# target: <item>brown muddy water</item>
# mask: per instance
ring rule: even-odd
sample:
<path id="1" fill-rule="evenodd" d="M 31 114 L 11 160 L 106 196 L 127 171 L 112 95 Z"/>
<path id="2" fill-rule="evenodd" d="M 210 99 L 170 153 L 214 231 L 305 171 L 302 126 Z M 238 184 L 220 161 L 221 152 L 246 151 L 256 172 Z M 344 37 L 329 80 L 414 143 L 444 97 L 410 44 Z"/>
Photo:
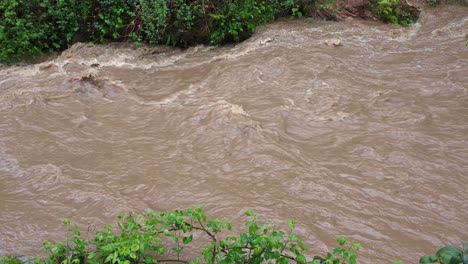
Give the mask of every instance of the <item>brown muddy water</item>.
<path id="1" fill-rule="evenodd" d="M 280 223 L 295 219 L 311 253 L 319 253 L 336 245 L 335 236 L 342 234 L 360 242 L 364 248 L 360 254 L 360 263 L 389 263 L 397 257 L 414 264 L 420 255 L 433 252 L 438 246 L 468 241 L 468 46 L 468 8 L 451 6 L 425 11 L 420 22 L 410 28 L 354 20 L 343 23 L 294 21 L 277 22 L 262 29 L 251 39 L 235 46 L 218 48 L 200 46 L 183 51 L 160 48 L 135 48 L 118 45 L 97 46 L 80 44 L 74 46 L 55 59 L 34 65 L 0 68 L 0 253 L 31 255 L 39 252 L 42 239 L 59 240 L 64 238 L 63 218 L 67 217 L 90 227 L 112 222 L 118 212 L 141 212 L 146 209 L 171 210 L 197 204 L 202 206 L 210 217 L 227 217 L 234 222 L 244 221 L 243 211 L 252 209 L 265 219 Z M 332 39 L 340 39 L 342 46 L 326 45 Z"/>

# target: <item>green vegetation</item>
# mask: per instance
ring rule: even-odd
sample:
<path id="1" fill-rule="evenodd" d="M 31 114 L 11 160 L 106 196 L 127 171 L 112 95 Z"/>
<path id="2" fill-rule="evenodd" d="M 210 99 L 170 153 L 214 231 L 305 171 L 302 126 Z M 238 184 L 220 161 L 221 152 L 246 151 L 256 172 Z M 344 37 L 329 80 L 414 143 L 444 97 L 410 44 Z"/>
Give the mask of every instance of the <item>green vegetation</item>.
<path id="1" fill-rule="evenodd" d="M 57 50 L 64 47 L 71 42 L 74 33 L 78 31 L 79 27 L 78 16 L 71 1 L 58 0 L 53 6 L 45 1 L 3 0 L 2 0 L 0 4 L 0 61 L 14 61 L 27 56 L 32 56 L 40 54 L 46 50 Z"/>
<path id="2" fill-rule="evenodd" d="M 295 225 L 294 221 L 288 221 L 288 226 L 285 231 L 277 225 L 270 223 L 262 223 L 259 218 L 250 211 L 245 212 L 249 220 L 244 223 L 248 231 L 232 236 L 231 224 L 224 220 L 216 219 L 208 219 L 200 207 L 194 207 L 186 210 L 177 210 L 171 213 L 159 212 L 150 212 L 140 215 L 118 215 L 119 222 L 114 226 L 108 225 L 101 230 L 95 230 L 93 238 L 89 240 L 84 238 L 76 225 L 67 219 L 63 220 L 67 230 L 66 240 L 62 243 L 56 243 L 44 242 L 44 248 L 47 255 L 45 259 L 36 258 L 33 262 L 39 264 L 76 264 L 83 263 L 96 264 L 101 263 L 126 264 L 168 262 L 191 263 L 217 263 L 221 264 L 236 263 L 277 263 L 284 264 L 288 263 L 341 264 L 347 263 L 356 264 L 356 252 L 360 249 L 360 245 L 352 242 L 341 236 L 337 239 L 339 246 L 322 257 L 317 256 L 309 259 L 305 254 L 305 248 L 300 237 L 293 232 Z M 206 243 L 202 248 L 200 256 L 189 260 L 183 257 L 184 249 L 191 244 L 194 239 Z M 11 258 L 3 258 L 0 262 L 6 264 L 15 264 Z"/>
<path id="3" fill-rule="evenodd" d="M 435 254 L 427 255 L 421 257 L 419 263 L 424 264 L 432 263 L 451 264 L 468 264 L 468 243 L 463 243 L 463 249 L 451 246 L 446 246 L 438 250 Z"/>
<path id="4" fill-rule="evenodd" d="M 21 264 L 21 262 L 16 258 L 11 256 L 7 256 L 5 257 L 1 257 L 0 260 L 0 264 Z"/>
<path id="5" fill-rule="evenodd" d="M 149 211 L 144 214 L 118 215 L 118 221 L 114 226 L 108 225 L 101 230 L 95 230 L 92 238 L 84 238 L 77 225 L 68 219 L 63 220 L 67 228 L 65 242 L 59 243 L 43 242 L 46 258 L 27 259 L 27 263 L 44 264 L 100 264 L 104 263 L 115 264 L 159 263 L 172 262 L 197 264 L 202 263 L 232 264 L 247 263 L 251 264 L 270 263 L 284 264 L 288 263 L 321 264 L 357 264 L 356 254 L 361 248 L 360 244 L 350 241 L 342 235 L 337 238 L 339 246 L 321 256 L 307 256 L 305 247 L 300 236 L 294 233 L 295 222 L 290 220 L 285 230 L 272 223 L 264 223 L 250 210 L 245 213 L 248 219 L 245 223 L 246 231 L 233 236 L 230 223 L 225 220 L 217 219 L 208 219 L 200 207 L 193 207 L 186 210 L 177 210 L 173 212 L 155 212 Z M 463 249 L 450 246 L 443 247 L 434 254 L 421 257 L 420 263 L 463 264 L 468 264 L 468 244 L 463 244 Z M 187 247 L 191 247 L 194 240 L 197 248 L 201 248 L 200 255 L 191 259 L 184 254 Z M 0 264 L 19 264 L 25 262 L 13 257 L 1 257 Z M 393 264 L 403 264 L 402 260 L 395 260 Z"/>
<path id="6" fill-rule="evenodd" d="M 225 43 L 242 41 L 252 35 L 257 26 L 273 20 L 280 16 L 301 16 L 315 4 L 314 0 L 153 0 L 1 0 L 0 5 L 0 61 L 10 62 L 32 57 L 46 52 L 63 50 L 78 41 L 100 43 L 119 41 L 133 41 L 137 43 L 160 44 L 184 47 L 199 43 L 216 45 Z"/>
<path id="7" fill-rule="evenodd" d="M 30 59 L 47 52 L 64 50 L 76 42 L 84 42 L 103 43 L 123 41 L 135 42 L 137 44 L 167 45 L 185 47 L 197 44 L 206 44 L 217 45 L 226 43 L 243 41 L 252 35 L 258 26 L 282 16 L 298 18 L 315 13 L 332 13 L 340 7 L 334 7 L 335 0 L 1 0 L 0 5 L 0 62 L 14 62 L 26 59 Z M 410 13 L 400 11 L 399 0 L 378 0 L 374 11 L 386 21 L 406 25 L 413 19 Z"/>
<path id="8" fill-rule="evenodd" d="M 402 10 L 401 0 L 377 0 L 374 7 L 374 13 L 380 17 L 383 21 L 388 22 L 394 24 L 399 24 L 403 26 L 409 26 L 410 23 L 415 21 L 417 19 L 413 13 L 406 11 Z"/>

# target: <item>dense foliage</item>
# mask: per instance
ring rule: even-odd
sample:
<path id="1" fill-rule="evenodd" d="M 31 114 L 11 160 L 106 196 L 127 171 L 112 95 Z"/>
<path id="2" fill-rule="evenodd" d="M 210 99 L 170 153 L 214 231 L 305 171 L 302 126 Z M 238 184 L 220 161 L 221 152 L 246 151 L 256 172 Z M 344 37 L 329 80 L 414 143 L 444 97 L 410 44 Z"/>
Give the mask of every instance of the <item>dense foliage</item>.
<path id="1" fill-rule="evenodd" d="M 241 41 L 249 37 L 255 30 L 257 26 L 270 21 L 282 15 L 291 15 L 300 16 L 307 9 L 314 5 L 314 0 L 175 0 L 1 0 L 0 5 L 0 61 L 12 61 L 40 54 L 47 51 L 63 50 L 76 41 L 102 43 L 117 41 L 134 41 L 138 43 L 163 44 L 185 47 L 196 43 L 213 44 L 218 44 Z"/>
<path id="2" fill-rule="evenodd" d="M 458 248 L 453 246 L 446 246 L 438 250 L 435 254 L 427 255 L 421 257 L 419 262 L 422 264 L 434 263 L 451 264 L 458 264 L 462 263 L 464 264 L 468 264 L 468 243 L 463 243 L 463 249 Z"/>
<path id="3" fill-rule="evenodd" d="M 86 42 L 103 43 L 119 41 L 130 41 L 139 44 L 159 44 L 185 47 L 196 44 L 211 44 L 216 45 L 231 42 L 239 42 L 251 36 L 259 25 L 269 22 L 281 16 L 300 17 L 322 11 L 334 13 L 340 7 L 333 5 L 337 0 L 0 0 L 0 62 L 12 62 L 36 56 L 45 52 L 62 50 L 77 42 Z M 388 22 L 408 25 L 415 17 L 409 12 L 403 11 L 400 0 L 371 0 L 374 4 L 374 12 L 384 20 Z"/>
<path id="4" fill-rule="evenodd" d="M 377 0 L 374 7 L 374 13 L 378 15 L 383 21 L 395 24 L 399 24 L 405 26 L 409 26 L 410 23 L 416 20 L 415 14 L 409 11 L 405 11 L 402 4 L 400 0 Z"/>

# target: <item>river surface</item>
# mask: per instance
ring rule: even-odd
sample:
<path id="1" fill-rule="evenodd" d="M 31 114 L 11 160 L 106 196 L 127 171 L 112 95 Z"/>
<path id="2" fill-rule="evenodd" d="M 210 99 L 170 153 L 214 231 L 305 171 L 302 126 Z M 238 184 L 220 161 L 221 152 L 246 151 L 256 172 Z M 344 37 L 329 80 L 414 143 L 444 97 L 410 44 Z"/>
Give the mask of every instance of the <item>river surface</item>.
<path id="1" fill-rule="evenodd" d="M 90 228 L 113 222 L 116 213 L 185 208 L 195 204 L 201 205 L 210 217 L 228 217 L 233 223 L 245 220 L 243 212 L 252 208 L 261 218 L 280 223 L 295 219 L 312 255 L 334 247 L 336 236 L 342 234 L 361 243 L 363 248 L 359 259 L 361 263 L 389 263 L 397 257 L 414 264 L 422 254 L 434 252 L 438 246 L 468 241 L 468 46 L 468 8 L 449 6 L 426 11 L 419 22 L 410 28 L 353 20 L 341 23 L 332 22 L 280 21 L 260 29 L 254 37 L 238 45 L 219 48 L 199 46 L 183 51 L 172 49 L 106 45 L 77 44 L 57 57 L 40 64 L 0 68 L 0 255 L 15 254 L 31 255 L 39 252 L 43 240 L 60 240 L 64 238 L 63 218 L 68 217 Z M 335 39 L 341 40 L 341 46 L 334 46 Z"/>

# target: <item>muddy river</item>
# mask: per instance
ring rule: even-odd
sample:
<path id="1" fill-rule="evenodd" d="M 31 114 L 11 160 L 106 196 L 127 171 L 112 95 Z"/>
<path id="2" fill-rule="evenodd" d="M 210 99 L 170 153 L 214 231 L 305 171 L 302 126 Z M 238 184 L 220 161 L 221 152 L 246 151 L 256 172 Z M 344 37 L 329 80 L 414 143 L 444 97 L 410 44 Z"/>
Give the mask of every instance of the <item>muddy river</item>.
<path id="1" fill-rule="evenodd" d="M 356 20 L 341 22 L 280 21 L 260 29 L 254 37 L 238 45 L 219 48 L 200 46 L 184 50 L 113 45 L 99 46 L 78 43 L 57 57 L 36 65 L 0 67 L 0 255 L 11 254 L 33 255 L 40 251 L 42 241 L 64 239 L 62 219 L 66 217 L 90 227 L 111 223 L 118 212 L 141 212 L 146 209 L 171 210 L 197 204 L 202 206 L 210 217 L 228 217 L 233 223 L 245 220 L 243 212 L 251 208 L 261 217 L 281 224 L 293 218 L 298 222 L 298 233 L 302 235 L 312 254 L 334 247 L 336 235 L 343 234 L 361 243 L 363 248 L 359 259 L 361 263 L 389 263 L 397 257 L 414 264 L 423 253 L 432 253 L 438 246 L 468 241 L 468 24 L 468 8 L 449 6 L 425 11 L 418 23 L 409 28 Z"/>

